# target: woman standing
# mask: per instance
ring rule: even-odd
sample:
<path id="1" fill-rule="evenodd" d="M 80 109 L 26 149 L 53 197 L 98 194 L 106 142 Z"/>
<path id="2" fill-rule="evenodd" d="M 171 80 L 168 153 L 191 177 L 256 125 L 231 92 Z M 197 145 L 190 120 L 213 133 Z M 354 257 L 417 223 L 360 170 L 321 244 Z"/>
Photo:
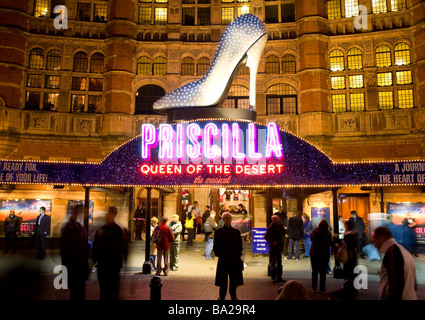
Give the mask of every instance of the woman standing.
<path id="1" fill-rule="evenodd" d="M 310 252 L 310 256 L 312 271 L 312 291 L 317 293 L 317 281 L 320 273 L 320 293 L 326 293 L 326 276 L 328 264 L 330 257 L 330 249 L 332 244 L 332 240 L 331 235 L 329 231 L 329 226 L 326 220 L 320 220 L 318 227 L 313 230 L 311 234 L 311 240 L 312 244 Z"/>
<path id="2" fill-rule="evenodd" d="M 156 244 L 155 242 L 151 241 L 150 244 L 150 261 L 152 266 L 152 270 L 155 271 L 156 269 L 156 265 L 155 261 L 157 253 Z M 151 238 L 153 233 L 153 232 L 155 228 L 157 225 L 158 219 L 155 217 L 154 216 L 151 220 L 150 233 Z"/>
<path id="3" fill-rule="evenodd" d="M 196 233 L 195 234 L 196 231 L 194 225 L 195 213 L 196 209 L 194 208 L 188 213 L 185 224 L 185 228 L 188 232 L 188 237 L 187 241 L 186 246 L 192 246 L 193 244 L 193 240 L 195 239 Z"/>

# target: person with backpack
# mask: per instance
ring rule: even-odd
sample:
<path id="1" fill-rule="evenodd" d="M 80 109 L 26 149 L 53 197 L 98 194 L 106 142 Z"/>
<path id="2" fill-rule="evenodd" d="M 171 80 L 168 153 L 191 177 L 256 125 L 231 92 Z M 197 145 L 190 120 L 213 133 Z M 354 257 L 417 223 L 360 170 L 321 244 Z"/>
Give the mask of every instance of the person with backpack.
<path id="1" fill-rule="evenodd" d="M 175 240 L 172 230 L 166 224 L 169 218 L 162 216 L 160 225 L 156 227 L 152 235 L 152 241 L 156 242 L 157 254 L 157 269 L 155 275 L 159 276 L 163 270 L 165 276 L 169 275 L 168 274 L 169 268 L 169 253 L 170 243 Z M 162 258 L 164 258 L 164 268 L 162 268 Z M 160 236 L 157 234 L 155 234 L 159 232 Z"/>

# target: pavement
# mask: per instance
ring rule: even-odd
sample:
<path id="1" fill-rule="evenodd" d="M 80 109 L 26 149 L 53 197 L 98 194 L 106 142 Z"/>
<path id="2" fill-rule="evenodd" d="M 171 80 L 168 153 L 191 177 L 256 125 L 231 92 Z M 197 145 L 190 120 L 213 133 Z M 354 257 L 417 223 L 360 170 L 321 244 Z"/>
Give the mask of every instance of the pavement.
<path id="1" fill-rule="evenodd" d="M 0 253 L 0 300 L 7 299 L 40 300 L 68 300 L 68 290 L 54 288 L 60 286 L 59 273 L 55 268 L 61 261 L 58 249 L 48 249 L 46 259 L 42 260 L 34 260 L 35 250 L 19 251 L 15 254 L 6 254 Z M 182 242 L 179 258 L 179 267 L 177 271 L 170 271 L 167 277 L 162 275 L 161 300 L 169 300 L 197 301 L 204 300 L 218 300 L 218 288 L 214 284 L 217 259 L 206 260 L 204 256 L 205 248 L 205 242 L 198 238 L 192 247 L 186 247 L 186 243 Z M 244 243 L 244 285 L 238 287 L 237 292 L 239 300 L 249 300 L 253 301 L 274 300 L 277 296 L 277 291 L 283 283 L 273 283 L 267 275 L 268 255 L 252 254 L 251 243 Z M 150 300 L 150 282 L 154 274 L 142 274 L 142 268 L 145 257 L 145 241 L 130 242 L 128 259 L 121 272 L 120 293 L 120 300 Z M 307 300 L 328 300 L 328 294 L 311 293 L 311 281 L 310 260 L 306 257 L 299 260 L 283 260 L 284 280 L 298 280 L 304 283 L 309 292 Z M 371 261 L 359 259 L 357 264 L 364 265 L 367 269 L 367 289 L 360 289 L 355 300 L 377 300 L 379 279 L 380 261 Z M 425 300 L 425 255 L 420 253 L 419 257 L 414 257 L 417 270 L 417 295 L 419 300 Z M 86 300 L 98 300 L 99 294 L 96 272 L 92 272 L 86 284 Z M 328 291 L 339 290 L 344 282 L 339 279 L 334 279 L 332 275 L 328 275 L 326 283 Z"/>

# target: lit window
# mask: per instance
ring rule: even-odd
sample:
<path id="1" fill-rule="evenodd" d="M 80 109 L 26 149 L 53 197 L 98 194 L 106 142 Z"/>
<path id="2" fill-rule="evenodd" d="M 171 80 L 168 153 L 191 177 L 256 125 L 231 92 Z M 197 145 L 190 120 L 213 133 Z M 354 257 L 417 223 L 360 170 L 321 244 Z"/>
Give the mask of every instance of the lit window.
<path id="1" fill-rule="evenodd" d="M 168 0 L 155 0 L 155 3 L 167 4 L 168 2 Z"/>
<path id="2" fill-rule="evenodd" d="M 94 7 L 94 14 L 93 21 L 96 22 L 106 22 L 107 12 L 107 5 L 99 4 L 95 4 Z"/>
<path id="3" fill-rule="evenodd" d="M 387 0 L 372 0 L 372 12 L 376 14 L 378 13 L 382 13 L 387 12 Z"/>
<path id="4" fill-rule="evenodd" d="M 279 72 L 279 59 L 275 56 L 268 56 L 266 59 L 266 73 L 269 74 L 278 74 Z"/>
<path id="5" fill-rule="evenodd" d="M 181 75 L 184 76 L 193 76 L 194 74 L 195 68 L 194 59 L 190 57 L 186 57 L 182 60 L 181 65 Z"/>
<path id="6" fill-rule="evenodd" d="M 390 72 L 387 72 L 383 73 L 378 73 L 377 76 L 377 82 L 378 86 L 392 86 L 393 84 L 392 77 L 392 73 Z"/>
<path id="7" fill-rule="evenodd" d="M 344 94 L 339 94 L 337 95 L 332 95 L 332 104 L 333 112 L 337 113 L 338 112 L 346 112 L 347 110 L 346 99 L 346 95 Z"/>
<path id="8" fill-rule="evenodd" d="M 393 96 L 393 92 L 391 91 L 384 91 L 382 92 L 378 92 L 378 102 L 379 108 L 380 110 L 384 110 L 393 109 L 394 107 Z"/>
<path id="9" fill-rule="evenodd" d="M 363 68 L 362 61 L 362 51 L 357 48 L 353 48 L 349 50 L 347 54 L 347 59 L 348 69 L 351 70 L 356 70 L 361 69 Z"/>
<path id="10" fill-rule="evenodd" d="M 186 7 L 182 8 L 182 25 L 189 26 L 194 26 L 195 24 L 195 8 L 191 7 L 190 8 Z"/>
<path id="11" fill-rule="evenodd" d="M 139 75 L 149 75 L 150 73 L 150 60 L 149 58 L 145 56 L 141 56 L 138 60 L 137 63 L 137 67 L 136 74 Z"/>
<path id="12" fill-rule="evenodd" d="M 45 93 L 44 96 L 44 101 L 43 110 L 50 111 L 57 111 L 58 104 L 58 100 L 59 94 L 57 93 Z"/>
<path id="13" fill-rule="evenodd" d="M 90 73 L 102 73 L 104 70 L 104 55 L 101 53 L 94 53 L 91 57 Z"/>
<path id="14" fill-rule="evenodd" d="M 151 23 L 152 8 L 150 7 L 139 7 L 139 12 L 138 23 L 142 25 L 150 25 Z"/>
<path id="15" fill-rule="evenodd" d="M 58 76 L 46 75 L 45 78 L 45 87 L 51 89 L 59 89 L 60 79 L 60 77 Z"/>
<path id="16" fill-rule="evenodd" d="M 152 0 L 139 0 L 140 3 L 152 3 Z"/>
<path id="17" fill-rule="evenodd" d="M 46 68 L 48 70 L 53 70 L 57 71 L 61 69 L 61 55 L 59 50 L 53 49 L 55 50 L 50 50 L 47 55 Z"/>
<path id="18" fill-rule="evenodd" d="M 402 65 L 406 65 L 410 64 L 411 61 L 410 56 L 410 49 L 409 45 L 403 42 L 396 45 L 394 52 L 395 54 L 395 65 L 397 66 Z"/>
<path id="19" fill-rule="evenodd" d="M 327 7 L 328 19 L 336 19 L 341 18 L 341 0 L 328 0 L 327 3 Z"/>
<path id="20" fill-rule="evenodd" d="M 237 10 L 237 15 L 238 17 L 244 14 L 248 14 L 250 11 L 249 7 L 247 6 L 241 6 L 243 7 L 238 7 Z"/>
<path id="21" fill-rule="evenodd" d="M 28 74 L 27 83 L 27 87 L 40 88 L 41 88 L 42 76 L 37 74 Z"/>
<path id="22" fill-rule="evenodd" d="M 49 0 L 36 0 L 34 6 L 34 16 L 37 17 L 47 17 L 48 15 L 48 6 Z"/>
<path id="23" fill-rule="evenodd" d="M 155 25 L 166 25 L 167 23 L 167 8 L 155 8 Z"/>
<path id="24" fill-rule="evenodd" d="M 251 1 L 249 0 L 237 0 L 238 3 L 248 3 Z M 198 4 L 199 2 L 199 0 L 198 0 Z"/>
<path id="25" fill-rule="evenodd" d="M 344 55 L 342 51 L 337 49 L 338 50 L 333 50 L 330 54 L 330 70 L 333 71 L 341 71 L 345 69 L 344 59 Z"/>
<path id="26" fill-rule="evenodd" d="M 403 108 L 401 109 L 408 108 L 412 108 L 414 107 L 413 98 L 413 90 L 411 89 L 407 89 L 409 90 L 398 90 L 398 100 L 399 108 Z"/>
<path id="27" fill-rule="evenodd" d="M 204 56 L 197 61 L 197 75 L 199 76 L 203 76 L 208 71 L 210 64 L 210 60 Z"/>
<path id="28" fill-rule="evenodd" d="M 391 66 L 391 52 L 389 47 L 385 45 L 380 45 L 376 50 L 376 63 L 377 67 L 386 67 Z"/>
<path id="29" fill-rule="evenodd" d="M 220 2 L 225 3 L 234 3 L 234 0 L 223 0 Z"/>
<path id="30" fill-rule="evenodd" d="M 412 82 L 412 75 L 410 70 L 405 70 L 407 71 L 397 71 L 396 73 L 397 85 L 402 85 L 411 84 Z"/>
<path id="31" fill-rule="evenodd" d="M 285 55 L 282 60 L 282 71 L 284 74 L 287 73 L 295 73 L 296 71 L 296 64 L 295 57 L 291 55 Z"/>
<path id="32" fill-rule="evenodd" d="M 350 75 L 349 78 L 349 87 L 352 89 L 363 88 L 364 86 L 364 84 L 363 75 Z"/>
<path id="33" fill-rule="evenodd" d="M 406 10 L 407 8 L 406 4 L 406 0 L 391 0 L 391 10 L 393 11 L 397 11 Z"/>
<path id="34" fill-rule="evenodd" d="M 72 80 L 72 90 L 86 91 L 86 78 L 84 77 L 73 77 Z"/>
<path id="35" fill-rule="evenodd" d="M 350 110 L 354 112 L 364 111 L 365 109 L 365 104 L 364 93 L 351 93 L 350 96 Z"/>
<path id="36" fill-rule="evenodd" d="M 335 77 L 331 77 L 331 88 L 332 90 L 336 90 L 345 89 L 346 87 L 345 81 L 345 77 L 343 76 L 339 76 Z"/>
<path id="37" fill-rule="evenodd" d="M 227 25 L 231 23 L 233 21 L 234 17 L 234 8 L 232 7 L 223 7 L 222 10 L 222 23 L 223 25 Z"/>
<path id="38" fill-rule="evenodd" d="M 158 57 L 154 59 L 153 66 L 153 75 L 165 75 L 166 73 L 166 59 L 163 57 Z"/>
<path id="39" fill-rule="evenodd" d="M 74 55 L 73 70 L 75 72 L 87 72 L 88 70 L 88 58 L 86 53 L 81 51 L 79 51 Z"/>
<path id="40" fill-rule="evenodd" d="M 99 113 L 101 112 L 102 102 L 102 96 L 100 95 L 89 95 L 88 98 L 88 105 L 87 112 L 90 113 Z"/>
<path id="41" fill-rule="evenodd" d="M 42 49 L 40 48 L 35 48 L 31 50 L 29 56 L 29 68 L 32 69 L 43 69 L 44 67 L 44 53 Z"/>
<path id="42" fill-rule="evenodd" d="M 89 78 L 89 90 L 92 91 L 102 91 L 103 89 L 103 79 L 101 78 Z"/>
<path id="43" fill-rule="evenodd" d="M 27 92 L 26 95 L 25 109 L 30 110 L 39 110 L 40 108 L 40 99 L 41 95 L 40 92 Z"/>
<path id="44" fill-rule="evenodd" d="M 82 21 L 90 21 L 91 11 L 91 3 L 78 3 L 77 12 L 77 20 Z"/>
<path id="45" fill-rule="evenodd" d="M 266 102 L 267 114 L 271 115 L 274 114 L 297 114 L 297 95 L 296 91 L 292 86 L 285 84 L 277 84 L 272 86 L 267 90 L 266 95 Z"/>
<path id="46" fill-rule="evenodd" d="M 83 112 L 84 112 L 85 100 L 85 95 L 79 94 L 73 94 L 71 97 L 71 104 L 72 112 L 76 113 Z"/>
<path id="47" fill-rule="evenodd" d="M 358 0 L 345 0 L 345 17 L 352 17 L 357 16 L 359 15 Z"/>

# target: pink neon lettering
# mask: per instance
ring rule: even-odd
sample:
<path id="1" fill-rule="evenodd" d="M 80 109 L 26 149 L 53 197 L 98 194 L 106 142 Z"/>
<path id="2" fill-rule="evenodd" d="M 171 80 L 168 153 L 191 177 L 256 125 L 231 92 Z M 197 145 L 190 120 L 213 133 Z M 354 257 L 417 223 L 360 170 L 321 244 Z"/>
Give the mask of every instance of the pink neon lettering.
<path id="1" fill-rule="evenodd" d="M 273 155 L 271 154 L 274 153 L 275 157 L 278 158 L 282 158 L 283 156 L 283 147 L 281 141 L 281 137 L 280 132 L 277 125 L 274 123 L 269 123 L 267 126 L 267 136 L 266 153 L 266 157 L 269 158 Z"/>
<path id="2" fill-rule="evenodd" d="M 202 138 L 202 133 L 201 129 L 198 124 L 192 123 L 187 128 L 187 135 L 192 145 L 188 144 L 186 147 L 187 149 L 186 151 L 189 158 L 193 159 L 197 159 L 201 158 L 202 154 L 202 147 L 199 141 L 200 138 Z"/>
<path id="3" fill-rule="evenodd" d="M 176 146 L 176 155 L 178 159 L 182 159 L 183 157 L 184 151 L 185 135 L 184 128 L 182 124 L 177 124 L 176 129 L 177 133 Z"/>
<path id="4" fill-rule="evenodd" d="M 205 126 L 204 131 L 204 150 L 205 156 L 209 158 L 210 159 L 215 159 L 221 156 L 221 151 L 218 146 L 213 144 L 213 138 L 219 139 L 220 137 L 219 131 L 217 126 L 213 123 L 210 123 Z"/>
<path id="5" fill-rule="evenodd" d="M 156 147 L 157 143 L 157 131 L 153 124 L 143 124 L 142 127 L 142 158 L 146 160 L 150 159 L 151 154 L 150 149 Z"/>
<path id="6" fill-rule="evenodd" d="M 174 154 L 175 136 L 175 132 L 171 125 L 167 124 L 161 124 L 159 127 L 159 152 L 158 157 L 161 159 L 173 159 Z"/>
<path id="7" fill-rule="evenodd" d="M 233 158 L 236 160 L 244 160 L 245 158 L 245 154 L 241 152 L 241 130 L 238 124 L 237 123 L 233 123 L 232 125 L 232 129 L 233 149 Z"/>
<path id="8" fill-rule="evenodd" d="M 255 125 L 256 124 L 250 123 L 248 125 L 248 140 L 249 138 L 248 145 L 248 157 L 254 159 L 259 159 L 263 156 L 261 154 L 257 152 L 257 129 Z"/>
<path id="9" fill-rule="evenodd" d="M 222 126 L 222 157 L 227 160 L 230 159 L 231 155 L 231 132 L 230 128 L 228 124 L 224 123 Z"/>

